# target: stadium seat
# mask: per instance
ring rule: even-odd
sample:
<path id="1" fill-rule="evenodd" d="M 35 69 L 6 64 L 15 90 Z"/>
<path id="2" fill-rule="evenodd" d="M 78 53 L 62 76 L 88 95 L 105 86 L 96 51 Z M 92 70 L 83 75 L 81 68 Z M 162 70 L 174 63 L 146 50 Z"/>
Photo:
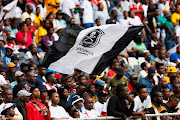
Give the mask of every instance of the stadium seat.
<path id="1" fill-rule="evenodd" d="M 129 57 L 128 59 L 128 63 L 131 68 L 134 69 L 134 65 L 139 65 L 138 62 L 138 60 L 137 59 L 133 57 Z"/>
<path id="2" fill-rule="evenodd" d="M 141 63 L 145 62 L 145 58 L 143 57 L 138 57 L 138 62 L 140 66 L 141 64 Z"/>
<path id="3" fill-rule="evenodd" d="M 142 69 L 141 69 L 140 65 L 134 65 L 134 71 L 136 75 L 138 75 Z"/>

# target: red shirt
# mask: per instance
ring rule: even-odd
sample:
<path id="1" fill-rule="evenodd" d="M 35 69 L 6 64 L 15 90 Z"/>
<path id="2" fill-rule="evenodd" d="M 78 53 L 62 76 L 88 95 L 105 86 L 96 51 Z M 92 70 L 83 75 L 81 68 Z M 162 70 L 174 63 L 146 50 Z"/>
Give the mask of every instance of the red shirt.
<path id="1" fill-rule="evenodd" d="M 45 109 L 45 105 L 42 103 L 41 102 L 43 101 L 39 100 L 40 105 L 39 103 L 39 105 L 37 104 L 36 103 L 32 98 L 31 101 L 32 102 L 27 103 L 26 108 L 25 106 L 27 116 L 27 120 L 50 120 L 50 115 L 48 114 L 43 116 L 38 110 L 32 103 L 35 103 L 41 110 L 41 112 L 44 107 Z"/>
<path id="2" fill-rule="evenodd" d="M 21 41 L 23 40 L 25 36 L 25 32 L 18 31 L 16 34 L 16 41 L 17 45 L 25 46 L 27 48 L 30 46 L 33 41 L 29 32 L 27 32 L 27 41 L 28 42 L 24 43 Z"/>
<path id="3" fill-rule="evenodd" d="M 110 77 L 114 77 L 117 73 L 111 69 L 108 71 L 108 76 Z"/>
<path id="4" fill-rule="evenodd" d="M 35 26 L 31 26 L 29 29 L 28 27 L 30 35 L 33 36 L 34 36 L 34 34 L 36 30 Z"/>
<path id="5" fill-rule="evenodd" d="M 128 87 L 131 92 L 133 92 L 133 88 L 131 84 L 129 83 L 128 82 Z"/>
<path id="6" fill-rule="evenodd" d="M 138 3 L 132 2 L 130 5 L 130 9 L 131 11 L 136 10 L 140 10 L 144 11 L 142 7 L 142 5 L 139 1 Z M 142 15 L 139 13 L 136 14 L 140 19 L 142 23 Z"/>

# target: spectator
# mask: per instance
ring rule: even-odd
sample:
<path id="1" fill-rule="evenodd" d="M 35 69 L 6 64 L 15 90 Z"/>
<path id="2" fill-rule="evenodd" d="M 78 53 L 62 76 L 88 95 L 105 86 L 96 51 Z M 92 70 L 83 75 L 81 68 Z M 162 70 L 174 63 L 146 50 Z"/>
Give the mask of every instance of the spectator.
<path id="1" fill-rule="evenodd" d="M 45 85 L 39 85 L 38 88 L 40 91 L 40 101 L 41 99 L 43 104 L 47 104 L 47 103 L 50 104 L 50 103 L 48 99 L 49 99 L 48 92 L 48 91 Z M 49 102 L 49 103 L 48 103 L 48 102 Z"/>
<path id="2" fill-rule="evenodd" d="M 162 92 L 163 89 L 166 88 L 166 79 L 164 78 L 160 78 L 159 81 L 158 85 L 155 85 L 152 90 L 151 92 L 152 94 L 156 91 Z"/>
<path id="3" fill-rule="evenodd" d="M 36 76 L 36 83 L 35 84 L 36 86 L 43 85 L 43 81 L 44 83 L 45 81 L 43 78 L 46 74 L 47 73 L 46 68 L 41 65 L 38 65 L 37 69 L 38 67 L 38 76 Z"/>
<path id="4" fill-rule="evenodd" d="M 145 61 L 145 63 L 146 61 L 149 67 L 151 66 L 151 61 L 150 63 L 151 57 L 151 53 L 149 51 L 144 53 Z"/>
<path id="5" fill-rule="evenodd" d="M 28 28 L 28 32 L 30 33 L 31 37 L 34 37 L 36 29 L 34 25 L 31 25 L 31 19 L 30 18 L 26 18 L 25 21 L 26 24 Z"/>
<path id="6" fill-rule="evenodd" d="M 51 12 L 57 13 L 58 11 L 60 1 L 58 0 L 53 1 L 55 0 L 50 0 L 42 2 L 42 4 L 43 2 L 46 7 L 47 9 L 46 15 L 47 15 Z"/>
<path id="7" fill-rule="evenodd" d="M 27 12 L 24 12 L 21 17 L 21 22 L 24 22 L 26 18 L 30 18 L 31 20 L 32 25 L 35 19 L 35 15 L 31 12 L 33 12 L 33 6 L 29 4 L 25 7 L 27 7 Z"/>
<path id="8" fill-rule="evenodd" d="M 49 107 L 51 119 L 58 119 L 56 118 L 63 119 L 68 119 L 69 117 L 69 115 L 68 115 L 63 107 L 56 105 L 58 104 L 60 100 L 59 96 L 57 92 L 54 92 L 49 95 L 50 99 L 52 102 L 51 106 Z"/>
<path id="9" fill-rule="evenodd" d="M 170 59 L 170 61 L 176 63 L 176 64 L 180 62 L 180 54 L 179 56 L 180 52 L 180 47 L 179 45 L 176 49 L 176 52 L 171 54 Z"/>
<path id="10" fill-rule="evenodd" d="M 28 28 L 26 23 L 24 22 L 22 23 L 20 23 L 19 26 L 20 30 L 17 32 L 16 37 L 16 41 L 17 45 L 21 48 L 19 49 L 23 49 L 28 48 L 32 43 L 33 45 L 33 41 L 29 32 L 28 33 Z"/>
<path id="11" fill-rule="evenodd" d="M 5 115 L 6 118 L 4 119 L 11 119 L 9 120 L 13 119 L 14 115 L 15 117 L 15 109 L 14 111 L 15 107 L 15 104 L 11 103 L 7 103 L 3 108 L 3 112 L 2 110 L 1 115 Z"/>
<path id="12" fill-rule="evenodd" d="M 47 9 L 44 3 L 44 0 L 39 0 L 39 4 L 37 6 L 36 11 L 38 7 L 39 9 L 40 7 L 40 14 L 39 14 L 44 20 L 46 17 Z M 37 15 L 37 12 L 36 13 Z"/>
<path id="13" fill-rule="evenodd" d="M 170 93 L 170 89 L 168 88 L 163 88 L 162 92 L 163 96 L 163 103 L 167 103 L 169 101 Z"/>
<path id="14" fill-rule="evenodd" d="M 118 61 L 113 61 L 112 66 L 112 70 L 111 68 L 108 72 L 108 76 L 112 78 L 113 77 L 118 73 L 115 72 L 119 69 L 120 65 Z"/>
<path id="15" fill-rule="evenodd" d="M 133 111 L 134 105 L 134 99 L 130 95 L 128 87 L 122 84 L 119 84 L 116 89 L 116 95 L 112 96 L 109 101 L 108 103 L 107 110 L 107 116 L 122 117 L 120 118 L 127 119 L 125 118 L 131 116 Z M 128 108 L 125 100 L 127 99 L 131 104 L 129 108 Z"/>
<path id="16" fill-rule="evenodd" d="M 124 75 L 125 73 L 124 68 L 121 67 L 117 69 L 117 75 L 109 81 L 107 88 L 108 90 L 110 86 L 111 88 L 110 94 L 113 95 L 113 92 L 116 88 L 118 84 L 123 84 L 127 86 L 128 82 L 127 83 L 127 79 Z"/>
<path id="17" fill-rule="evenodd" d="M 111 13 L 110 19 L 107 19 L 106 24 L 117 24 L 119 22 L 118 17 L 118 12 L 116 10 L 112 10 Z"/>
<path id="18" fill-rule="evenodd" d="M 36 9 L 35 20 L 34 21 L 34 25 L 36 28 L 37 30 L 40 26 L 41 22 L 43 22 L 43 19 L 41 15 L 40 17 L 41 13 L 40 15 L 42 9 L 41 9 L 39 5 Z M 41 5 L 41 7 L 42 7 L 42 6 Z M 44 10 L 44 9 L 43 8 L 43 10 Z"/>
<path id="19" fill-rule="evenodd" d="M 12 91 L 13 91 L 14 86 L 20 83 L 24 80 L 24 76 L 25 77 L 23 72 L 19 71 L 18 70 L 15 74 L 16 81 L 10 83 L 12 84 L 9 85 Z"/>
<path id="20" fill-rule="evenodd" d="M 62 28 L 66 28 L 67 24 L 66 26 L 66 22 L 63 18 L 62 20 L 63 14 L 62 12 L 57 12 L 56 15 L 56 20 L 58 21 L 58 25 L 64 27 Z"/>
<path id="21" fill-rule="evenodd" d="M 156 63 L 156 67 L 157 73 L 156 74 L 158 78 L 159 79 L 163 77 L 164 77 L 165 70 L 164 65 L 163 63 Z"/>
<path id="22" fill-rule="evenodd" d="M 143 84 L 147 86 L 146 89 L 147 87 L 148 94 L 150 94 L 150 91 L 151 93 L 153 86 L 154 88 L 155 82 L 153 78 L 155 74 L 155 69 L 153 67 L 149 67 L 148 69 L 148 73 L 147 77 L 140 79 L 139 84 Z"/>
<path id="23" fill-rule="evenodd" d="M 175 28 L 178 24 L 179 26 L 180 14 L 180 5 L 177 5 L 176 7 L 176 11 L 177 12 L 173 13 L 171 20 L 173 24 L 173 25 Z"/>
<path id="24" fill-rule="evenodd" d="M 16 36 L 17 31 L 18 33 L 18 29 L 17 29 L 19 24 L 17 20 L 13 19 L 11 22 L 11 25 L 9 27 L 11 31 L 11 37 L 15 38 Z"/>
<path id="25" fill-rule="evenodd" d="M 55 73 L 53 72 L 48 72 L 45 77 L 46 77 L 46 82 L 47 80 L 46 84 L 44 84 L 48 90 L 53 89 L 57 91 L 56 87 L 54 87 L 54 85 L 56 82 Z"/>
<path id="26" fill-rule="evenodd" d="M 5 54 L 4 39 L 3 37 L 0 37 L 0 57 L 3 58 Z M 2 66 L 2 65 L 1 64 L 1 66 Z"/>
<path id="27" fill-rule="evenodd" d="M 8 80 L 11 82 L 15 81 L 16 80 L 15 75 L 15 69 L 16 65 L 12 62 L 11 62 L 7 64 L 6 78 Z"/>
<path id="28" fill-rule="evenodd" d="M 176 76 L 176 68 L 173 66 L 171 66 L 166 69 L 166 73 L 167 73 L 169 74 L 165 77 L 167 85 L 169 82 L 170 84 L 170 77 L 175 76 Z"/>
<path id="29" fill-rule="evenodd" d="M 80 75 L 79 77 L 78 75 L 78 79 L 79 85 L 84 85 L 85 87 L 87 83 L 86 80 L 87 80 L 85 76 L 84 75 Z"/>
<path id="30" fill-rule="evenodd" d="M 129 20 L 130 22 L 129 18 L 130 20 L 129 15 L 127 11 L 124 11 L 123 14 L 124 18 L 122 19 L 120 19 L 120 24 L 126 25 L 130 25 L 130 23 Z"/>
<path id="31" fill-rule="evenodd" d="M 36 87 L 32 87 L 30 91 L 32 94 L 32 98 L 30 102 L 26 104 L 26 108 L 25 106 L 27 116 L 27 120 L 35 120 L 33 119 L 40 120 L 49 120 L 50 118 L 50 112 L 48 108 L 43 104 L 42 105 L 40 98 L 39 100 L 40 96 L 40 92 L 38 88 Z M 38 110 L 40 109 L 41 111 Z"/>
<path id="32" fill-rule="evenodd" d="M 13 55 L 14 47 L 15 46 L 11 43 L 7 44 L 3 47 L 5 47 L 5 51 L 6 53 L 3 58 L 4 68 L 6 68 L 7 64 L 11 62 L 11 58 Z"/>
<path id="33" fill-rule="evenodd" d="M 166 52 L 164 51 L 159 51 L 159 55 L 158 53 L 159 56 L 153 61 L 164 64 L 164 66 L 167 66 L 168 63 L 166 59 L 165 60 Z"/>
<path id="34" fill-rule="evenodd" d="M 139 74 L 138 77 L 138 81 L 143 78 L 144 78 L 148 75 L 147 71 L 148 71 L 149 66 L 147 62 L 143 62 L 142 64 L 141 62 L 141 69 L 142 69 Z"/>
<path id="35" fill-rule="evenodd" d="M 139 1 L 140 0 L 134 0 L 134 1 L 130 3 L 130 10 L 135 12 L 135 13 L 140 19 L 142 22 L 142 15 L 144 12 L 142 5 Z"/>
<path id="36" fill-rule="evenodd" d="M 122 17 L 123 19 L 123 12 L 121 8 L 121 4 L 120 1 L 116 0 L 114 2 L 114 6 L 110 11 L 111 13 L 112 10 L 116 10 L 117 14 L 117 19 L 119 22 Z"/>
<path id="37" fill-rule="evenodd" d="M 30 92 L 30 89 L 34 87 L 35 87 L 35 83 L 36 79 L 35 74 L 31 71 L 30 70 L 26 72 L 27 83 L 26 88 L 27 91 Z M 38 90 L 39 90 L 39 89 L 38 88 Z"/>

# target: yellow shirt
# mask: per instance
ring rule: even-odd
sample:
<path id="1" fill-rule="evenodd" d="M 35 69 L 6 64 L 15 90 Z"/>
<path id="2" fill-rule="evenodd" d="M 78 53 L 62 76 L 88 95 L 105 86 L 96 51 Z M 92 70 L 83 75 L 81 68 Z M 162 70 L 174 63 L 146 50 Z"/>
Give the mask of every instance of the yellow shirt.
<path id="1" fill-rule="evenodd" d="M 42 40 L 42 36 L 47 35 L 47 30 L 41 26 L 38 28 L 38 30 L 36 36 L 36 41 L 35 39 L 36 45 Z"/>
<path id="2" fill-rule="evenodd" d="M 35 24 L 40 25 L 41 21 L 43 21 L 43 18 L 40 16 L 35 15 L 35 18 L 34 23 L 37 23 Z"/>
<path id="3" fill-rule="evenodd" d="M 47 9 L 47 14 L 45 15 L 47 15 L 51 12 L 56 12 L 54 13 L 58 12 L 58 8 L 52 7 L 54 6 L 49 6 L 48 4 L 56 5 L 56 4 L 61 2 L 58 0 L 45 0 L 45 4 Z"/>
<path id="4" fill-rule="evenodd" d="M 29 14 L 26 12 L 24 12 L 21 17 L 21 22 L 24 22 L 26 18 L 30 18 L 32 22 L 33 23 L 35 19 L 35 15 L 33 13 Z"/>
<path id="5" fill-rule="evenodd" d="M 171 17 L 171 22 L 176 23 L 178 21 L 179 23 L 180 18 L 180 14 L 177 13 L 173 13 Z"/>
<path id="6" fill-rule="evenodd" d="M 167 85 L 169 82 L 170 84 L 170 78 L 167 76 L 165 77 Z"/>
<path id="7" fill-rule="evenodd" d="M 165 107 L 160 105 L 160 109 L 158 109 L 153 103 L 152 106 L 155 110 L 156 108 L 158 112 L 159 113 L 164 110 L 167 110 Z"/>

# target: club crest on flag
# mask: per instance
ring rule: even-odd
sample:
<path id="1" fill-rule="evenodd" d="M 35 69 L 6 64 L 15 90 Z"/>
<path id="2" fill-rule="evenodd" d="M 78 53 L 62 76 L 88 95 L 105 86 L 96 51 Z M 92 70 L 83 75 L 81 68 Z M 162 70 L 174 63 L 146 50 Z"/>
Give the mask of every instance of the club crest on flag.
<path id="1" fill-rule="evenodd" d="M 97 46 L 99 42 L 101 37 L 105 34 L 101 29 L 96 29 L 94 30 L 87 34 L 88 35 L 84 37 L 84 39 L 78 44 L 84 47 L 87 47 L 92 48 L 96 46 L 96 44 Z"/>

